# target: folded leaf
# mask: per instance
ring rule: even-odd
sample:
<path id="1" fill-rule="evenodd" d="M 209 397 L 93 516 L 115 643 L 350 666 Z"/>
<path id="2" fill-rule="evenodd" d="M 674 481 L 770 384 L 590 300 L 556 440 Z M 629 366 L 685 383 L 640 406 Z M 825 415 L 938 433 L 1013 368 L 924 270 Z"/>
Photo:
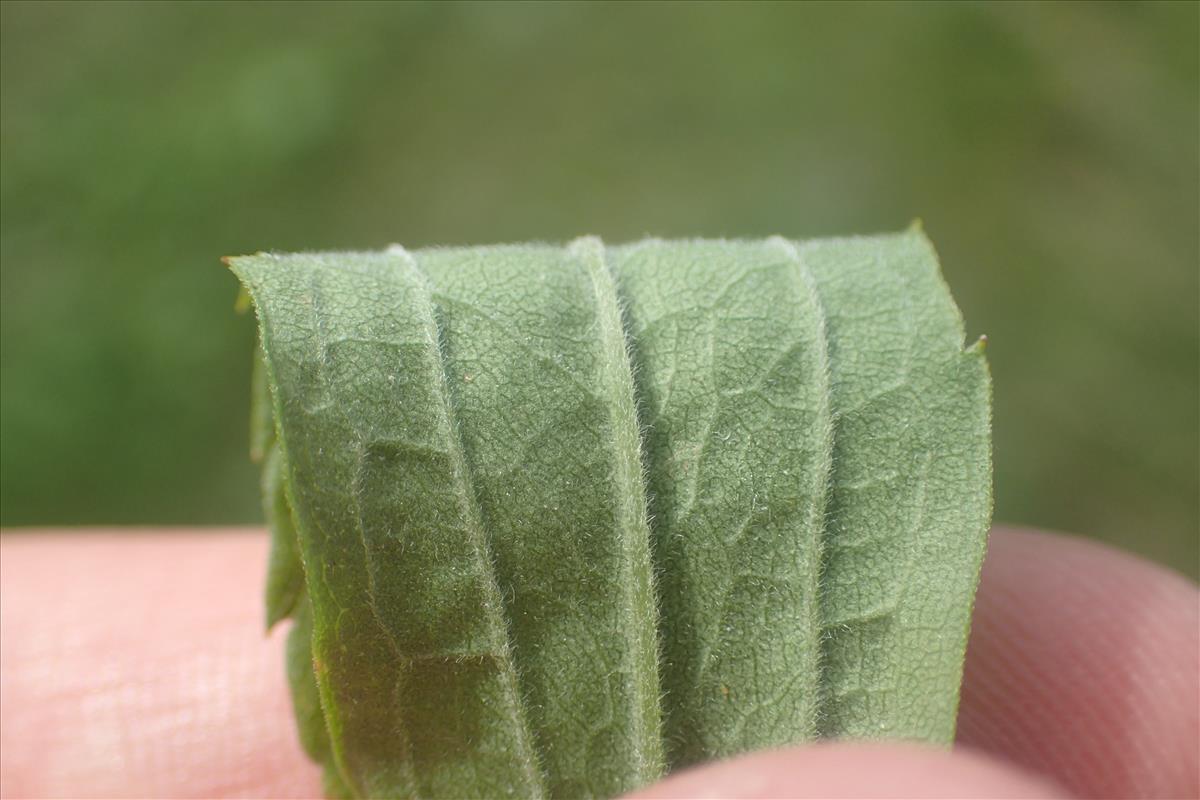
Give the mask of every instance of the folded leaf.
<path id="1" fill-rule="evenodd" d="M 821 736 L 914 739 L 949 744 L 953 737 L 969 620 L 991 513 L 990 382 L 981 342 L 964 352 L 962 320 L 939 273 L 933 247 L 918 229 L 898 236 L 810 242 L 800 248 L 824 301 L 829 336 L 835 443 L 825 533 L 826 548 L 821 597 L 823 627 Z"/>
<path id="2" fill-rule="evenodd" d="M 952 736 L 967 625 L 990 511 L 989 385 L 981 348 L 962 349 L 962 325 L 922 233 L 816 242 L 649 241 L 608 249 L 591 237 L 570 244 L 236 258 L 230 262 L 257 307 L 275 437 L 256 432 L 274 542 L 267 619 L 296 614 L 288 661 L 303 740 L 311 755 L 327 765 L 330 793 L 357 796 L 613 796 L 652 781 L 669 769 L 746 750 L 825 737 L 896 737 L 948 743 Z"/>
<path id="3" fill-rule="evenodd" d="M 778 239 L 760 243 L 651 241 L 617 250 L 615 254 L 639 368 L 639 384 L 647 429 L 646 447 L 661 601 L 665 736 L 674 766 L 753 749 L 815 738 L 820 711 L 820 643 L 822 624 L 819 590 L 825 507 L 833 445 L 825 319 L 812 277 L 790 243 Z"/>

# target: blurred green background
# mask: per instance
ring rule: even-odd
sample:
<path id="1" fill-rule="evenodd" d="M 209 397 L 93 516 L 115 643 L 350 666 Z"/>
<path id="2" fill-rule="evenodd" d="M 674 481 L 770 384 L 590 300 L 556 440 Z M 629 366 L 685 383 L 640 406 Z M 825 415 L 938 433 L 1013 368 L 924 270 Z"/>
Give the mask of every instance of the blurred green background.
<path id="1" fill-rule="evenodd" d="M 2 281 L 0 521 L 5 525 L 100 523 L 227 523 L 259 520 L 256 470 L 247 462 L 247 398 L 253 322 L 234 314 L 235 283 L 217 257 L 244 252 L 570 238 L 588 232 L 616 242 L 643 236 L 813 236 L 901 229 L 919 216 L 937 245 L 972 336 L 986 332 L 995 377 L 996 519 L 1085 532 L 1197 574 L 1200 393 L 1200 76 L 1197 4 L 406 4 L 4 3 L 0 7 Z"/>

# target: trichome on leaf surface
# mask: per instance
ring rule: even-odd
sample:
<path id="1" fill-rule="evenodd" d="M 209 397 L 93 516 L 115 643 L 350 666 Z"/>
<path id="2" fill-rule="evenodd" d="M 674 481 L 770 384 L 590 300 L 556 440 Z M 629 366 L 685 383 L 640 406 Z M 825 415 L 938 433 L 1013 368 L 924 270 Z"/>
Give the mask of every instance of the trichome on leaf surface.
<path id="1" fill-rule="evenodd" d="M 267 594 L 268 624 L 294 616 L 286 657 L 301 740 L 325 771 L 329 794 L 350 797 L 612 797 L 690 764 L 758 748 L 829 738 L 897 738 L 949 744 L 953 734 L 968 623 L 990 515 L 990 385 L 981 342 L 964 350 L 962 322 L 922 231 L 817 241 L 646 241 L 612 248 L 586 237 L 565 246 L 533 245 L 239 257 L 228 260 L 256 307 L 261 331 L 252 450 L 263 462 L 265 508 L 273 539 Z"/>

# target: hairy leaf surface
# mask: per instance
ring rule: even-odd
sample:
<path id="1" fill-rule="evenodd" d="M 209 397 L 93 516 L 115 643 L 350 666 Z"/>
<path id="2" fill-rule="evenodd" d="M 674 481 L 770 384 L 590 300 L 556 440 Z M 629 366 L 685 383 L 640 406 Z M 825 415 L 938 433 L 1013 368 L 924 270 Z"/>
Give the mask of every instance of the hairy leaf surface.
<path id="1" fill-rule="evenodd" d="M 252 448 L 264 461 L 264 493 L 274 545 L 267 592 L 268 623 L 294 615 L 287 657 L 302 739 L 311 756 L 326 765 L 330 793 L 353 797 L 617 796 L 686 764 L 759 748 L 826 737 L 899 738 L 946 743 L 952 738 L 967 627 L 990 511 L 989 382 L 981 346 L 964 349 L 962 324 L 922 232 L 825 241 L 657 241 L 608 248 L 592 237 L 564 246 L 539 245 L 235 258 L 230 262 L 258 309 L 263 356 L 256 405 L 273 411 L 274 431 L 257 412 Z"/>

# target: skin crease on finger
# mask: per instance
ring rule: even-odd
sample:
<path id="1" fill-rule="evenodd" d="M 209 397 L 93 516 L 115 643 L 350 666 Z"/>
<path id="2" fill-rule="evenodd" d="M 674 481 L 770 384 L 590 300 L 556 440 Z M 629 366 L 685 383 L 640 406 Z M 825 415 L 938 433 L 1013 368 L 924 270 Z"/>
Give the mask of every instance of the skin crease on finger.
<path id="1" fill-rule="evenodd" d="M 282 627 L 268 637 L 262 633 L 261 590 L 267 543 L 260 530 L 171 531 L 5 534 L 0 537 L 0 791 L 2 797 L 290 797 L 319 796 L 321 779 L 296 742 L 283 671 Z M 681 773 L 638 797 L 917 796 L 1055 796 L 1054 782 L 1082 796 L 1195 797 L 1200 789 L 1198 698 L 1200 608 L 1195 586 L 1173 573 L 1082 539 L 1007 530 L 994 533 L 981 584 L 964 682 L 959 741 L 970 748 L 947 753 L 900 746 L 826 745 L 765 753 Z"/>

